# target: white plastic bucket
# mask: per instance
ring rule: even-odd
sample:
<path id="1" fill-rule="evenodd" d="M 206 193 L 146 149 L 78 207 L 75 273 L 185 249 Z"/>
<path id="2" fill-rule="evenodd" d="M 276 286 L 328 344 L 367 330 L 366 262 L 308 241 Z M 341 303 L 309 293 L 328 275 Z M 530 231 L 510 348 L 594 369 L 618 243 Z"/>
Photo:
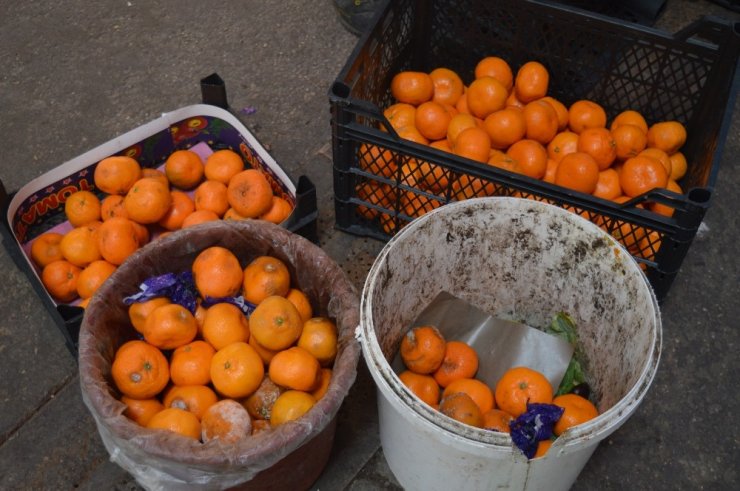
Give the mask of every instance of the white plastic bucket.
<path id="1" fill-rule="evenodd" d="M 618 242 L 591 222 L 555 206 L 518 198 L 480 198 L 445 205 L 410 223 L 386 244 L 368 274 L 361 297 L 361 340 L 364 357 L 377 386 L 381 445 L 392 472 L 404 488 L 422 490 L 569 489 L 601 440 L 605 439 L 625 422 L 641 402 L 656 373 L 660 355 L 662 333 L 659 310 L 655 297 L 640 268 Z M 587 377 L 601 415 L 562 434 L 544 457 L 529 461 L 514 447 L 508 434 L 483 430 L 458 423 L 423 403 L 402 384 L 390 366 L 402 336 L 423 308 L 441 291 L 450 292 L 495 316 L 523 322 L 531 326 L 546 326 L 557 311 L 567 312 L 576 322 L 581 350 L 585 354 Z"/>

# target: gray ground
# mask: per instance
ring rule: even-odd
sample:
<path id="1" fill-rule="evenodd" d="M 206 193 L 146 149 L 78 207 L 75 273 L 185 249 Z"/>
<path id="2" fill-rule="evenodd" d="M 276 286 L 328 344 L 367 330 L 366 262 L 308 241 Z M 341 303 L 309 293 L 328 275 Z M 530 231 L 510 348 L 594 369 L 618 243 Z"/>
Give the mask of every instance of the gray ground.
<path id="1" fill-rule="evenodd" d="M 340 25 L 330 0 L 267 2 L 173 2 L 115 1 L 15 2 L 0 0 L 0 114 L 5 125 L 0 133 L 0 178 L 10 192 L 63 162 L 171 110 L 200 101 L 199 79 L 216 71 L 226 81 L 231 108 L 255 107 L 257 112 L 242 119 L 292 176 L 307 175 L 318 187 L 320 243 L 359 287 L 382 244 L 334 231 L 328 88 L 358 40 Z M 740 135 L 736 104 L 714 200 L 705 221 L 708 230 L 692 246 L 663 309 L 664 346 L 660 368 L 651 390 L 633 417 L 597 449 L 573 489 L 740 489 L 738 414 L 740 410 L 737 369 L 739 303 L 737 242 L 740 232 L 735 205 L 738 201 Z M 131 477 L 110 461 L 80 395 L 76 363 L 23 273 L 18 270 L 4 249 L 0 249 L 2 277 L 0 342 L 0 489 L 140 489 Z M 358 379 L 342 409 L 332 458 L 315 488 L 326 489 L 398 489 L 379 445 L 374 386 L 361 360 Z M 738 20 L 739 15 L 704 0 L 671 0 L 658 25 L 673 31 L 709 11 Z"/>

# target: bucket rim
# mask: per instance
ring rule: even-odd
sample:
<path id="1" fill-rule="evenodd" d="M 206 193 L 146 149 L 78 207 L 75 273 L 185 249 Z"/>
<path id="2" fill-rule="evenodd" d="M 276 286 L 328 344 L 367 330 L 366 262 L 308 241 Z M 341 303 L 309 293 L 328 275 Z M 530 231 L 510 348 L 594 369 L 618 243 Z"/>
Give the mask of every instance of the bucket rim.
<path id="1" fill-rule="evenodd" d="M 417 218 L 405 226 L 386 243 L 377 256 L 366 277 L 360 297 L 360 318 L 361 348 L 369 367 L 374 366 L 377 370 L 377 374 L 387 386 L 396 402 L 408 406 L 413 416 L 449 434 L 475 443 L 489 446 L 497 450 L 510 449 L 514 447 L 510 434 L 476 428 L 459 422 L 434 409 L 424 402 L 402 383 L 380 349 L 372 319 L 373 282 L 396 245 L 438 214 L 452 214 L 459 209 L 477 207 L 484 209 L 509 204 L 546 207 L 568 220 L 573 220 L 605 238 L 629 255 L 624 247 L 616 239 L 588 220 L 569 211 L 548 203 L 511 197 L 479 197 L 451 203 L 433 210 Z M 591 420 L 567 430 L 552 442 L 551 452 L 566 453 L 579 447 L 586 441 L 601 441 L 623 424 L 642 402 L 657 372 L 662 348 L 662 329 L 659 305 L 656 296 L 645 275 L 635 261 L 631 260 L 629 268 L 642 279 L 640 285 L 649 296 L 652 316 L 651 344 L 649 348 L 649 360 L 643 367 L 638 376 L 637 381 L 614 405 Z"/>

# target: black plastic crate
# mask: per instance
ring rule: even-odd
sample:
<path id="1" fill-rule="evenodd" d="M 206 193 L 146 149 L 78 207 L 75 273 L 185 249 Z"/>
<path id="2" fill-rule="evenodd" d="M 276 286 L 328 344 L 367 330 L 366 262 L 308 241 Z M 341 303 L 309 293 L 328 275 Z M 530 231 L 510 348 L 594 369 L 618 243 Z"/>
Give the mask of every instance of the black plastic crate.
<path id="1" fill-rule="evenodd" d="M 68 348 L 76 357 L 79 331 L 84 311 L 76 302 L 69 304 L 59 302 L 52 298 L 41 281 L 39 269 L 31 260 L 28 252 L 34 238 L 45 232 L 69 226 L 64 211 L 64 200 L 72 193 L 81 189 L 88 189 L 96 193 L 92 177 L 98 161 L 110 155 L 128 155 L 138 160 L 141 167 L 160 167 L 172 151 L 207 144 L 212 150 L 229 148 L 240 154 L 245 162 L 245 168 L 257 168 L 265 174 L 276 195 L 283 197 L 291 203 L 293 210 L 281 226 L 314 242 L 318 240 L 316 227 L 318 215 L 315 185 L 305 176 L 299 176 L 297 183 L 279 166 L 259 142 L 229 109 L 224 82 L 216 73 L 201 80 L 203 104 L 184 107 L 166 114 L 158 119 L 117 137 L 53 169 L 17 190 L 8 193 L 0 180 L 0 204 L 3 214 L 0 238 L 19 269 L 23 271 L 64 336 Z"/>
<path id="2" fill-rule="evenodd" d="M 350 233 L 387 240 L 408 222 L 428 209 L 475 195 L 515 196 L 544 201 L 572 210 L 600 225 L 622 241 L 642 266 L 660 301 L 665 298 L 711 201 L 740 78 L 737 68 L 740 45 L 740 26 L 714 17 L 704 17 L 674 35 L 561 4 L 538 1 L 426 1 L 400 0 L 387 3 L 372 28 L 360 40 L 329 92 L 332 117 L 336 228 Z M 526 61 L 538 60 L 550 70 L 550 94 L 567 105 L 579 99 L 595 100 L 606 110 L 609 121 L 625 109 L 639 110 L 650 124 L 663 120 L 678 120 L 687 127 L 688 139 L 682 150 L 688 161 L 688 171 L 679 183 L 685 195 L 658 190 L 620 204 L 573 191 L 401 139 L 381 112 L 393 102 L 389 88 L 392 77 L 401 70 L 429 71 L 442 65 L 456 71 L 467 85 L 472 80 L 475 63 L 488 54 L 506 58 L 514 71 Z M 422 186 L 405 178 L 401 168 L 411 159 L 431 164 L 425 169 L 440 172 L 436 176 L 428 175 L 437 187 Z M 676 208 L 670 219 L 637 206 L 646 202 L 660 202 Z M 475 193 L 476 185 L 486 191 Z"/>

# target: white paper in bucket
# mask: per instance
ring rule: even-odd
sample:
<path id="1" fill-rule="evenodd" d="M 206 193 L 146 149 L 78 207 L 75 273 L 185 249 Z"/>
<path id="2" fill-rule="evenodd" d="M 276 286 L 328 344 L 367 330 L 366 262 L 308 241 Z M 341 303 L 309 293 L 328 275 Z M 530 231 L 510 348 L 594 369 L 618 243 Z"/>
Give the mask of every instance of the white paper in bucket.
<path id="1" fill-rule="evenodd" d="M 523 366 L 539 371 L 546 377 L 552 386 L 554 393 L 558 389 L 573 354 L 574 347 L 564 339 L 521 323 L 494 317 L 471 304 L 447 292 L 440 292 L 416 318 L 409 328 L 425 325 L 435 326 L 448 341 L 456 340 L 464 342 L 474 348 L 479 358 L 479 367 L 476 378 L 484 382 L 493 389 L 505 371 L 512 367 Z M 399 353 L 397 353 L 391 366 L 397 374 L 406 369 Z"/>

